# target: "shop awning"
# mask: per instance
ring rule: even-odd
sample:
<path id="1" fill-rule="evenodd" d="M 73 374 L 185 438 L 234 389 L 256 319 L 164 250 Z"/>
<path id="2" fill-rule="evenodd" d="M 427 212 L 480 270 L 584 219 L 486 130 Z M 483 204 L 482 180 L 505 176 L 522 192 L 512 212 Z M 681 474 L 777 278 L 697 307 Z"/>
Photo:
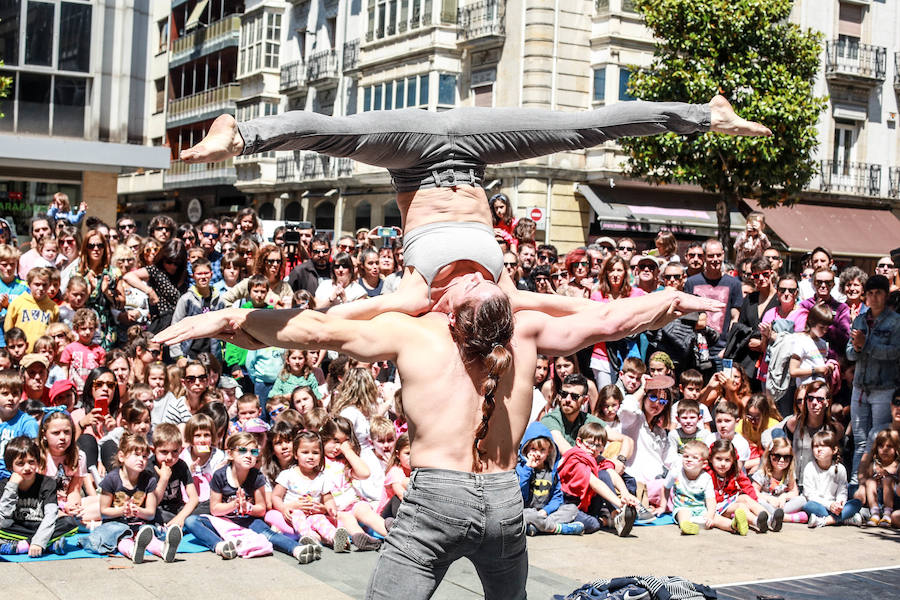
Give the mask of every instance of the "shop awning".
<path id="1" fill-rule="evenodd" d="M 589 203 L 596 215 L 596 220 L 602 223 L 603 229 L 623 231 L 639 231 L 654 232 L 660 229 L 666 229 L 678 234 L 714 237 L 718 229 L 717 215 L 714 209 L 715 201 L 708 195 L 650 187 L 646 189 L 613 189 L 585 184 L 577 184 L 577 190 Z M 739 211 L 732 211 L 730 215 L 731 231 L 735 233 L 745 228 L 745 220 Z"/>
<path id="2" fill-rule="evenodd" d="M 805 204 L 798 204 L 792 207 L 761 208 L 755 200 L 744 200 L 752 209 L 760 211 L 765 215 L 767 225 L 785 244 L 791 252 L 808 252 L 819 246 L 826 248 L 836 256 L 879 258 L 888 254 L 890 250 L 900 245 L 900 220 L 889 210 L 841 207 Z"/>

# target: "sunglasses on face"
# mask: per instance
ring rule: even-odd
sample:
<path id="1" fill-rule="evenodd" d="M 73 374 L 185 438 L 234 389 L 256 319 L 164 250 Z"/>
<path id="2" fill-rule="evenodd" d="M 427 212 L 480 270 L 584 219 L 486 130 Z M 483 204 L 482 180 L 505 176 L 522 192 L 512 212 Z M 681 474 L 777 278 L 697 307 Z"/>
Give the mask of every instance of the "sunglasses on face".
<path id="1" fill-rule="evenodd" d="M 281 264 L 281 259 L 266 259 L 265 261 L 266 265 L 273 266 L 275 266 Z"/>
<path id="2" fill-rule="evenodd" d="M 203 237 L 207 238 L 208 239 L 216 239 L 220 236 L 219 235 L 218 233 L 210 232 L 202 232 Z"/>
<path id="3" fill-rule="evenodd" d="M 751 421 L 749 422 L 755 423 L 759 422 L 761 420 L 761 416 L 759 415 L 752 415 L 748 414 L 746 415 L 745 416 L 746 420 Z"/>
<path id="4" fill-rule="evenodd" d="M 199 382 L 204 382 L 208 379 L 206 375 L 200 376 L 192 375 L 194 376 L 184 376 L 183 378 L 187 383 L 191 384 Z"/>
<path id="5" fill-rule="evenodd" d="M 778 287 L 778 292 L 781 294 L 789 293 L 793 294 L 797 292 L 797 288 L 789 287 Z"/>
<path id="6" fill-rule="evenodd" d="M 355 249 L 355 245 L 351 245 L 341 244 L 337 247 L 342 250 L 346 252 L 349 252 Z"/>
<path id="7" fill-rule="evenodd" d="M 505 262 L 503 263 L 505 267 L 515 267 L 519 264 L 516 262 Z"/>
<path id="8" fill-rule="evenodd" d="M 281 405 L 270 411 L 269 412 L 270 418 L 274 418 L 288 408 L 284 405 Z"/>
<path id="9" fill-rule="evenodd" d="M 104 244 L 100 243 L 88 243 L 87 246 L 88 249 L 95 250 L 103 249 L 104 248 Z"/>
<path id="10" fill-rule="evenodd" d="M 229 234 L 234 232 L 236 230 L 232 227 L 223 227 L 221 230 L 222 234 L 223 233 Z"/>
<path id="11" fill-rule="evenodd" d="M 810 395 L 808 396 L 807 397 L 807 401 L 811 403 L 813 402 L 826 403 L 828 400 L 827 396 L 816 396 Z"/>
<path id="12" fill-rule="evenodd" d="M 537 277 L 534 279 L 535 283 L 548 283 L 550 278 L 542 276 L 541 277 Z"/>
<path id="13" fill-rule="evenodd" d="M 313 249 L 311 253 L 315 255 L 325 255 L 329 254 L 330 251 L 327 249 Z"/>
<path id="14" fill-rule="evenodd" d="M 652 271 L 656 270 L 657 267 L 653 265 L 644 264 L 642 265 L 638 265 L 636 268 L 637 271 Z"/>
<path id="15" fill-rule="evenodd" d="M 553 274 L 550 276 L 552 280 L 553 279 L 562 279 L 566 275 L 562 273 L 556 273 L 558 274 Z"/>
<path id="16" fill-rule="evenodd" d="M 559 398 L 562 400 L 569 398 L 574 399 L 572 400 L 577 400 L 583 397 L 583 395 L 579 393 L 573 392 L 560 391 L 558 394 Z"/>
<path id="17" fill-rule="evenodd" d="M 829 288 L 833 286 L 833 280 L 815 280 L 815 286 L 818 288 L 823 287 L 827 287 Z"/>
<path id="18" fill-rule="evenodd" d="M 98 389 L 102 387 L 105 387 L 109 389 L 114 389 L 116 385 L 115 381 L 110 382 L 105 380 L 95 380 L 92 384 L 92 389 Z"/>
<path id="19" fill-rule="evenodd" d="M 667 405 L 669 401 L 668 399 L 664 398 L 654 395 L 648 395 L 648 400 L 652 403 L 658 404 L 663 407 Z"/>
<path id="20" fill-rule="evenodd" d="M 617 249 L 621 251 L 631 251 L 636 250 L 634 246 L 623 245 L 619 245 L 618 244 Z"/>
<path id="21" fill-rule="evenodd" d="M 538 254 L 538 258 L 541 260 L 551 260 L 553 259 L 552 255 L 548 254 Z"/>
<path id="22" fill-rule="evenodd" d="M 763 272 L 756 272 L 750 273 L 750 276 L 755 279 L 765 279 L 770 277 L 771 275 L 771 271 L 765 271 Z"/>
<path id="23" fill-rule="evenodd" d="M 248 454 L 254 457 L 258 457 L 261 451 L 257 448 L 248 448 L 243 446 L 236 449 L 236 453 L 242 456 Z"/>
<path id="24" fill-rule="evenodd" d="M 154 228 L 153 231 L 165 231 L 169 232 L 173 231 L 169 228 L 165 226 L 158 226 Z"/>
<path id="25" fill-rule="evenodd" d="M 663 279 L 667 281 L 676 281 L 682 279 L 682 275 L 678 274 L 665 274 L 664 276 L 663 274 Z"/>
<path id="26" fill-rule="evenodd" d="M 770 457 L 773 462 L 790 462 L 793 458 L 792 454 L 771 454 Z"/>
<path id="27" fill-rule="evenodd" d="M 582 267 L 586 267 L 590 266 L 591 263 L 588 261 L 580 261 L 574 263 L 574 266 L 578 267 L 578 266 Z"/>
<path id="28" fill-rule="evenodd" d="M 120 229 L 135 229 L 135 224 L 131 223 L 123 223 L 120 225 Z"/>
<path id="29" fill-rule="evenodd" d="M 147 352 L 154 356 L 158 356 L 161 355 L 162 351 L 160 348 L 149 348 L 145 351 Z"/>
<path id="30" fill-rule="evenodd" d="M 349 265 L 343 264 L 337 264 L 333 265 L 333 270 L 337 270 L 340 269 L 344 270 L 348 270 L 350 269 Z"/>

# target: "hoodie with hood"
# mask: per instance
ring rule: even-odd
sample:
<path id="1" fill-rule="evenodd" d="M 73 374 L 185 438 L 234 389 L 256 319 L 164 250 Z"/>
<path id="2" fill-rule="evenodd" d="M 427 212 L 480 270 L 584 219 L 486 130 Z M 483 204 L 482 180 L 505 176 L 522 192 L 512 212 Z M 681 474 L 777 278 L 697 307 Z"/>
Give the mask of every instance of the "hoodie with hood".
<path id="1" fill-rule="evenodd" d="M 516 469 L 525 508 L 532 508 L 545 511 L 548 516 L 556 511 L 563 503 L 563 495 L 557 471 L 557 466 L 559 459 L 559 451 L 552 438 L 550 430 L 539 422 L 533 422 L 527 427 L 519 448 Z M 551 468 L 540 468 L 534 469 L 527 465 L 527 458 L 525 454 L 525 448 L 527 444 L 537 438 L 545 438 L 549 440 L 551 446 L 547 461 Z"/>

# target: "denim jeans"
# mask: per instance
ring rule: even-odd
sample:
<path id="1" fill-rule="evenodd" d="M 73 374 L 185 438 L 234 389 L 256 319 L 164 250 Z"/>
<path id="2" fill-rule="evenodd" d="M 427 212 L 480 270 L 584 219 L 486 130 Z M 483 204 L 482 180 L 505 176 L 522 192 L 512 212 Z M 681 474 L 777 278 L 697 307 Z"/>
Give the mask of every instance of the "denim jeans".
<path id="1" fill-rule="evenodd" d="M 830 515 L 834 517 L 838 523 L 845 521 L 860 511 L 862 504 L 860 500 L 856 499 L 851 499 L 846 501 L 840 514 L 831 513 L 828 508 L 820 503 L 813 501 L 809 501 L 805 503 L 802 510 L 808 514 L 823 517 Z"/>
<path id="2" fill-rule="evenodd" d="M 515 472 L 483 474 L 437 469 L 415 469 L 411 475 L 408 489 L 369 582 L 366 599 L 410 600 L 430 598 L 453 562 L 465 556 L 472 562 L 481 580 L 486 600 L 509 600 L 524 599 L 528 568 L 522 497 Z"/>
<path id="3" fill-rule="evenodd" d="M 243 155 L 273 150 L 313 150 L 332 157 L 347 157 L 389 170 L 397 191 L 414 191 L 420 188 L 482 183 L 485 165 L 523 160 L 559 152 L 586 149 L 623 136 L 646 136 L 669 132 L 686 134 L 709 130 L 711 116 L 709 105 L 632 101 L 618 103 L 591 111 L 568 112 L 523 108 L 495 108 L 463 107 L 438 113 L 416 109 L 366 112 L 344 117 L 333 117 L 306 111 L 290 111 L 241 123 L 237 126 L 244 141 Z"/>
<path id="4" fill-rule="evenodd" d="M 857 473 L 859 464 L 863 455 L 868 449 L 868 442 L 871 432 L 877 432 L 888 427 L 891 422 L 891 400 L 894 394 L 893 389 L 865 391 L 854 385 L 851 397 L 851 418 L 854 446 L 852 469 L 849 480 L 850 484 L 857 484 L 858 480 Z"/>

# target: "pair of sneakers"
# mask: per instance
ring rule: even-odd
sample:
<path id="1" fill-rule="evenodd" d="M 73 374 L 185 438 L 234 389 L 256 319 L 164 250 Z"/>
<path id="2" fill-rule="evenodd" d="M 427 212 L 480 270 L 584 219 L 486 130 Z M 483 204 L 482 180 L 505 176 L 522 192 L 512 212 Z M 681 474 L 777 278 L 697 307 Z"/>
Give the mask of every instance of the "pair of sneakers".
<path id="1" fill-rule="evenodd" d="M 307 564 L 321 558 L 322 547 L 317 540 L 310 536 L 304 536 L 299 539 L 298 545 L 294 550 L 292 554 L 299 564 Z"/>
<path id="2" fill-rule="evenodd" d="M 637 511 L 634 506 L 627 505 L 613 512 L 612 519 L 612 523 L 618 537 L 627 537 L 632 529 L 637 518 Z"/>
<path id="3" fill-rule="evenodd" d="M 891 518 L 888 514 L 882 515 L 873 512 L 867 521 L 867 525 L 873 527 L 891 528 Z"/>
<path id="4" fill-rule="evenodd" d="M 149 525 L 145 525 L 140 528 L 135 536 L 133 552 L 131 559 L 134 564 L 141 564 L 144 560 L 146 550 L 148 546 L 155 537 L 155 532 L 153 526 Z M 164 542 L 162 555 L 163 561 L 169 563 L 174 562 L 178 547 L 183 536 L 182 530 L 178 525 L 167 528 Z"/>
<path id="5" fill-rule="evenodd" d="M 547 533 L 562 535 L 582 535 L 584 532 L 584 524 L 580 522 L 574 521 L 569 523 L 557 524 L 555 530 Z M 532 524 L 527 524 L 525 534 L 530 537 L 538 535 L 540 532 L 536 526 Z"/>

